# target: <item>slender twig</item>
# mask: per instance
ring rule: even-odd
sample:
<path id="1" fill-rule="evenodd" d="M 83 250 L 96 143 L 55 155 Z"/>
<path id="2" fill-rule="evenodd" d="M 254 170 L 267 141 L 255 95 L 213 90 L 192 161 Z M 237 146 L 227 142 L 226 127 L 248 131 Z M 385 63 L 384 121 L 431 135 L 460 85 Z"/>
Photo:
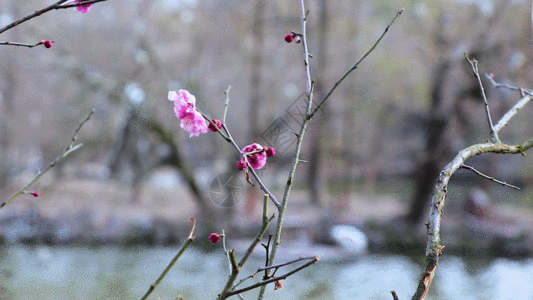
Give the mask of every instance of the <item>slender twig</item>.
<path id="1" fill-rule="evenodd" d="M 262 244 L 262 245 L 265 249 L 265 266 L 268 266 L 269 264 L 269 251 L 271 243 L 272 235 L 270 233 L 267 244 Z M 265 269 L 265 273 L 263 277 L 263 280 L 270 278 L 269 273 L 269 269 Z"/>
<path id="2" fill-rule="evenodd" d="M 305 77 L 307 87 L 306 94 L 308 100 L 306 114 L 301 125 L 299 132 L 296 136 L 296 147 L 293 158 L 291 168 L 285 188 L 281 205 L 278 209 L 279 214 L 278 216 L 274 238 L 274 242 L 271 248 L 270 256 L 268 260 L 268 264 L 271 265 L 274 263 L 281 240 L 281 236 L 282 228 L 290 194 L 298 164 L 300 160 L 301 149 L 304 136 L 307 130 L 308 124 L 312 116 L 311 114 L 313 99 L 313 95 L 314 85 L 311 79 L 309 68 L 309 54 L 307 46 L 306 25 L 307 15 L 304 0 L 300 0 L 302 33 L 301 38 L 303 46 Z M 266 285 L 262 285 L 258 296 L 258 300 L 263 300 L 266 290 Z M 270 270 L 265 270 L 265 278 L 267 278 Z"/>
<path id="3" fill-rule="evenodd" d="M 260 272 L 265 270 L 274 269 L 278 269 L 284 266 L 286 266 L 295 263 L 299 261 L 306 260 L 311 260 L 315 258 L 315 256 L 310 256 L 312 257 L 301 257 L 287 262 L 275 265 L 265 266 L 267 267 L 261 267 L 257 269 L 257 272 Z M 270 278 L 273 274 L 270 276 L 269 276 Z"/>
<path id="4" fill-rule="evenodd" d="M 106 0 L 93 0 L 79 3 L 63 5 L 61 5 L 69 0 L 61 0 L 51 5 L 26 16 L 7 25 L 0 29 L 0 34 L 27 21 L 32 19 L 43 14 L 52 10 L 63 9 L 72 7 L 85 5 L 92 4 L 97 2 L 108 1 Z"/>
<path id="5" fill-rule="evenodd" d="M 278 209 L 280 209 L 281 205 L 279 202 L 262 181 L 253 168 L 250 167 L 250 164 L 247 164 L 248 168 L 248 169 L 259 184 L 260 188 L 267 194 L 268 194 L 271 200 Z M 229 141 L 239 152 L 241 156 L 243 156 L 243 152 L 242 151 L 236 143 L 231 134 L 225 125 L 223 125 L 223 127 L 228 135 Z"/>
<path id="6" fill-rule="evenodd" d="M 194 238 L 195 223 L 195 219 L 191 218 L 192 226 L 192 228 L 189 235 L 187 240 L 186 241 L 182 246 L 178 252 L 167 266 L 163 271 L 156 281 L 150 286 L 148 290 L 143 296 L 141 300 L 147 299 L 148 297 L 158 285 L 164 278 L 168 272 L 185 251 L 189 245 L 193 242 Z"/>
<path id="7" fill-rule="evenodd" d="M 304 8 L 304 0 L 300 0 L 301 2 L 301 7 L 302 29 L 301 40 L 303 48 L 303 58 L 305 71 L 306 85 L 307 87 L 306 92 L 308 96 L 311 94 L 312 83 L 310 71 L 309 60 L 310 55 L 308 49 L 306 31 L 307 16 L 309 12 L 309 11 L 306 12 Z"/>
<path id="8" fill-rule="evenodd" d="M 224 111 L 223 115 L 222 124 L 226 125 L 226 121 L 227 111 L 228 111 L 230 98 L 229 97 L 229 92 L 231 88 L 231 86 L 227 86 L 229 87 L 225 90 L 226 99 L 224 107 Z"/>
<path id="9" fill-rule="evenodd" d="M 0 41 L 0 45 L 18 46 L 30 48 L 32 48 L 43 44 L 43 42 L 39 42 L 35 44 L 20 43 L 16 42 L 2 41 Z"/>
<path id="10" fill-rule="evenodd" d="M 251 168 L 249 163 L 247 163 L 247 168 L 246 172 L 251 172 L 253 176 L 259 184 L 261 189 L 266 193 L 267 193 L 272 201 L 278 209 L 282 206 L 281 205 L 274 195 L 270 191 L 262 181 L 253 168 Z M 224 122 L 222 122 L 222 128 L 226 132 L 224 133 L 220 130 L 216 130 L 227 142 L 231 143 L 240 154 L 242 156 L 247 160 L 246 155 L 242 151 L 233 138 L 228 128 Z M 197 108 L 198 113 L 199 111 L 205 119 L 216 127 L 216 124 L 213 123 L 210 118 Z M 226 91 L 226 109 L 229 102 L 229 97 L 228 95 L 230 87 Z M 225 110 L 224 115 L 224 120 L 225 118 L 226 112 Z"/>
<path id="11" fill-rule="evenodd" d="M 492 76 L 485 74 L 487 79 L 492 83 L 494 87 L 499 88 L 506 88 L 512 90 L 518 90 L 522 98 L 508 111 L 506 112 L 494 127 L 495 132 L 497 133 L 506 125 L 507 125 L 511 118 L 522 108 L 533 99 L 533 93 L 527 90 L 520 87 L 513 86 L 505 83 L 498 83 L 494 80 Z"/>
<path id="12" fill-rule="evenodd" d="M 494 128 L 490 112 L 490 110 L 489 106 L 484 87 L 482 83 L 478 68 L 478 62 L 475 58 L 470 59 L 465 51 L 465 56 L 467 60 L 470 64 L 475 75 L 481 90 L 483 100 L 484 100 L 486 114 L 489 125 L 491 138 L 494 143 L 501 143 L 497 133 Z"/>
<path id="13" fill-rule="evenodd" d="M 7 200 L 0 205 L 0 209 L 11 202 L 17 197 L 22 194 L 44 174 L 52 168 L 60 161 L 68 155 L 74 151 L 80 148 L 83 144 L 79 143 L 80 144 L 75 144 L 78 134 L 82 127 L 91 117 L 95 113 L 94 107 L 83 121 L 79 125 L 77 129 L 76 129 L 72 138 L 69 144 L 44 170 L 39 172 L 34 178 L 18 191 Z"/>
<path id="14" fill-rule="evenodd" d="M 527 95 L 518 101 L 513 107 L 513 108 L 508 111 L 500 120 L 494 127 L 495 131 L 495 132 L 499 132 L 505 125 L 507 125 L 511 118 L 522 108 L 527 104 L 532 101 L 533 97 L 533 96 L 529 95 Z"/>
<path id="15" fill-rule="evenodd" d="M 265 194 L 264 200 L 263 219 L 262 226 L 253 241 L 248 248 L 239 263 L 239 266 L 244 266 L 244 265 L 247 261 L 253 252 L 253 251 L 257 245 L 261 240 L 263 236 L 275 215 L 274 213 L 272 216 L 268 217 L 268 207 L 269 199 L 268 194 Z"/>
<path id="16" fill-rule="evenodd" d="M 228 264 L 229 272 L 231 275 L 231 263 L 228 251 L 226 245 L 225 232 L 222 228 L 222 240 L 223 248 L 224 252 L 228 259 Z"/>
<path id="17" fill-rule="evenodd" d="M 253 252 L 253 251 L 262 238 L 274 216 L 268 217 L 268 209 L 269 197 L 266 193 L 264 197 L 263 214 L 263 220 L 261 228 L 241 259 L 234 267 L 228 254 L 228 258 L 230 261 L 230 276 L 223 290 L 217 299 L 224 299 L 228 297 L 227 293 L 233 289 L 239 284 L 245 280 L 241 280 L 237 285 L 234 285 L 236 279 L 241 269 L 247 261 Z"/>
<path id="18" fill-rule="evenodd" d="M 401 14 L 404 10 L 403 8 L 397 12 L 395 16 L 392 20 L 387 26 L 381 35 L 377 40 L 365 54 L 346 72 L 334 85 L 316 107 L 311 114 L 311 119 L 336 89 L 340 84 L 351 72 L 355 70 L 358 66 L 376 47 L 380 43 L 383 38 L 395 21 Z"/>
<path id="19" fill-rule="evenodd" d="M 516 189 L 520 189 L 520 188 L 502 181 L 496 179 L 490 176 L 484 174 L 473 167 L 468 165 L 463 164 L 462 163 L 461 168 L 467 169 L 472 171 L 478 175 L 482 177 L 495 182 L 504 186 L 507 186 Z"/>
<path id="20" fill-rule="evenodd" d="M 229 292 L 227 294 L 228 297 L 233 295 L 238 294 L 254 289 L 258 287 L 263 287 L 270 283 L 272 283 L 278 280 L 282 280 L 297 272 L 306 268 L 320 260 L 319 256 L 316 256 L 309 262 L 295 269 L 277 277 L 272 278 L 268 279 L 247 287 Z"/>
<path id="21" fill-rule="evenodd" d="M 274 275 L 277 269 L 284 266 L 289 265 L 302 260 L 312 260 L 316 258 L 314 257 L 308 257 L 304 258 L 300 258 L 281 264 L 264 268 L 258 268 L 254 273 L 243 279 L 238 282 L 234 287 L 236 287 L 241 284 L 247 280 L 252 278 L 259 273 L 265 270 L 266 269 L 276 269 L 272 274 L 267 277 L 263 277 L 263 280 L 272 278 Z M 276 277 L 276 278 L 280 279 L 277 277 Z"/>
<path id="22" fill-rule="evenodd" d="M 88 0 L 83 2 L 68 4 L 62 5 L 54 9 L 65 9 L 75 7 L 83 6 L 97 3 L 106 1 L 108 0 Z"/>
<path id="23" fill-rule="evenodd" d="M 271 251 L 269 262 L 270 266 L 274 263 L 281 240 L 281 233 L 288 201 L 294 178 L 300 158 L 299 157 L 304 136 L 309 122 L 313 116 L 320 108 L 333 92 L 336 88 L 352 71 L 356 69 L 360 62 L 364 60 L 374 49 L 379 43 L 398 16 L 403 12 L 403 9 L 398 12 L 374 45 L 351 67 L 341 78 L 328 93 L 325 97 L 314 110 L 312 110 L 313 96 L 313 89 L 314 85 L 311 80 L 310 88 L 306 91 L 308 99 L 307 113 L 301 125 L 299 133 L 297 134 L 296 149 L 294 153 L 293 161 L 291 169 L 289 173 L 280 209 L 278 208 L 279 214 L 276 226 L 276 231 L 274 237 L 274 242 Z M 308 66 L 308 60 L 309 54 L 305 42 L 306 38 L 305 31 L 307 15 L 304 0 L 300 0 L 301 10 L 301 15 L 302 33 L 301 38 L 304 44 L 304 60 L 307 64 L 304 64 L 306 76 L 306 83 L 309 83 L 310 77 L 307 72 Z M 266 286 L 262 286 L 257 300 L 263 299 L 266 291 Z"/>
<path id="24" fill-rule="evenodd" d="M 392 292 L 391 290 L 392 297 L 393 295 L 393 300 L 399 300 L 399 298 L 394 290 Z"/>
<path id="25" fill-rule="evenodd" d="M 213 122 L 212 119 L 205 114 L 203 112 L 196 108 L 197 111 L 203 116 L 205 120 L 209 123 L 215 128 L 217 128 L 217 129 L 216 133 L 217 131 L 226 141 L 230 142 L 229 137 L 228 135 L 224 133 L 217 127 L 216 123 Z M 223 129 L 227 132 L 226 128 L 224 128 Z M 224 127 L 224 124 L 222 124 L 223 126 Z"/>
<path id="26" fill-rule="evenodd" d="M 506 83 L 500 83 L 496 82 L 492 76 L 488 74 L 485 74 L 485 76 L 491 83 L 495 88 L 505 88 L 511 90 L 515 90 L 519 92 L 522 98 L 524 95 L 525 94 L 532 96 L 533 96 L 533 92 L 520 87 L 510 85 Z"/>

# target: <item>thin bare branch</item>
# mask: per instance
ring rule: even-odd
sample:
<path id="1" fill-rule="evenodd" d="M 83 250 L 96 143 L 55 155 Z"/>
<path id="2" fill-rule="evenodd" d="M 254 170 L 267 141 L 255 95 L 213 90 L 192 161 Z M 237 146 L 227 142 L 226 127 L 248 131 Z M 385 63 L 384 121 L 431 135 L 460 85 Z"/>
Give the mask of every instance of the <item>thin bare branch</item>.
<path id="1" fill-rule="evenodd" d="M 231 88 L 231 86 L 228 86 L 224 93 L 226 95 L 226 99 L 225 103 L 223 117 L 222 122 L 225 126 L 226 122 L 226 119 L 227 113 L 229 106 L 229 92 Z"/>
<path id="2" fill-rule="evenodd" d="M 305 71 L 306 85 L 307 87 L 306 92 L 308 96 L 311 94 L 311 89 L 312 83 L 309 64 L 309 59 L 310 55 L 308 49 L 306 31 L 307 16 L 309 12 L 309 11 L 305 12 L 305 7 L 304 0 L 300 0 L 301 4 L 301 18 L 302 32 L 300 36 L 301 38 L 303 48 L 304 64 Z"/>
<path id="3" fill-rule="evenodd" d="M 489 106 L 485 91 L 480 77 L 478 68 L 478 64 L 477 60 L 473 58 L 471 59 L 469 58 L 467 53 L 465 51 L 465 56 L 467 60 L 470 64 L 475 75 L 478 81 L 478 83 L 481 89 L 482 95 L 484 101 L 487 118 L 489 125 L 491 138 L 494 143 L 501 143 L 500 138 L 499 140 L 498 134 L 494 129 Z"/>
<path id="4" fill-rule="evenodd" d="M 68 146 L 49 164 L 47 168 L 42 171 L 38 172 L 38 173 L 34 178 L 18 191 L 7 200 L 0 205 L 0 209 L 11 202 L 20 195 L 25 193 L 26 189 L 36 182 L 38 179 L 52 168 L 60 161 L 68 155 L 82 146 L 82 144 L 75 144 L 78 134 L 82 127 L 91 117 L 95 113 L 94 107 L 83 121 L 79 125 L 77 129 L 76 129 L 72 138 Z"/>
<path id="5" fill-rule="evenodd" d="M 467 169 L 472 171 L 478 175 L 482 177 L 495 182 L 504 186 L 507 186 L 516 189 L 520 189 L 520 188 L 502 181 L 501 181 L 489 176 L 482 173 L 476 169 L 470 166 L 463 164 L 462 163 L 461 168 Z"/>
<path id="6" fill-rule="evenodd" d="M 143 296 L 140 300 L 144 300 L 148 298 L 148 297 L 158 285 L 164 278 L 167 274 L 169 270 L 173 267 L 176 262 L 181 256 L 192 242 L 193 242 L 194 238 L 193 236 L 194 234 L 195 226 L 196 222 L 195 219 L 191 218 L 192 226 L 192 228 L 187 240 L 186 241 L 182 246 L 178 252 L 167 266 L 160 275 L 155 282 L 151 285 L 150 286 L 148 290 Z"/>
<path id="7" fill-rule="evenodd" d="M 16 42 L 2 41 L 0 41 L 0 45 L 18 46 L 23 47 L 31 48 L 44 44 L 43 42 L 39 42 L 35 44 L 20 43 Z"/>
<path id="8" fill-rule="evenodd" d="M 377 40 L 365 54 L 346 72 L 334 85 L 326 95 L 312 112 L 310 117 L 312 118 L 336 89 L 340 84 L 351 72 L 355 70 L 362 61 L 376 48 L 395 21 L 402 13 L 405 9 L 402 9 L 397 12 L 395 16 L 392 20 L 387 26 L 381 35 Z"/>
<path id="9" fill-rule="evenodd" d="M 89 0 L 81 2 L 69 4 L 61 5 L 54 9 L 65 9 L 75 7 L 83 6 L 97 3 L 106 1 L 108 0 Z"/>
<path id="10" fill-rule="evenodd" d="M 524 97 L 524 93 L 525 94 L 532 96 L 533 96 L 533 92 L 520 87 L 510 85 L 506 83 L 499 83 L 494 80 L 493 76 L 489 75 L 490 74 L 485 74 L 485 76 L 491 83 L 495 88 L 506 88 L 506 89 L 519 91 L 521 97 Z"/>
<path id="11" fill-rule="evenodd" d="M 297 272 L 306 268 L 320 260 L 319 256 L 316 256 L 309 262 L 291 271 L 277 277 L 274 277 L 267 280 L 262 281 L 256 284 L 240 289 L 232 291 L 228 293 L 227 294 L 228 297 L 237 294 L 245 292 L 256 288 L 265 286 L 268 284 L 273 283 L 278 280 L 282 280 Z"/>
<path id="12" fill-rule="evenodd" d="M 268 215 L 268 211 L 269 195 L 265 194 L 264 198 L 263 213 L 263 220 L 261 228 L 241 259 L 238 263 L 232 263 L 229 254 L 227 254 L 230 262 L 230 276 L 223 290 L 217 299 L 224 299 L 228 297 L 227 293 L 233 289 L 239 284 L 243 282 L 247 279 L 253 277 L 254 274 L 240 281 L 238 284 L 234 285 L 236 279 L 242 267 L 247 261 L 253 252 L 253 251 L 257 245 L 261 240 L 263 236 L 275 215 L 272 215 L 269 219 Z"/>
<path id="13" fill-rule="evenodd" d="M 61 5 L 69 0 L 61 0 L 51 5 L 26 16 L 7 25 L 0 29 L 0 34 L 25 22 L 43 14 L 52 10 L 63 9 L 79 6 L 85 5 L 92 4 L 99 2 L 108 1 L 106 0 L 92 0 L 79 3 Z"/>

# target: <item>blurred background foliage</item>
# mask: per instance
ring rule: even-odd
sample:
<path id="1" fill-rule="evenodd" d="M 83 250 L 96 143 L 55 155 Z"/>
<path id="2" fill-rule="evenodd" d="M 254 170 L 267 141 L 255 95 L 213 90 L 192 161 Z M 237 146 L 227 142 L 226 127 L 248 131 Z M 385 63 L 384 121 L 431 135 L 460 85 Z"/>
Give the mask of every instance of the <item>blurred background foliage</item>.
<path id="1" fill-rule="evenodd" d="M 187 89 L 196 96 L 198 108 L 215 118 L 222 118 L 226 89 L 231 86 L 227 125 L 241 147 L 256 141 L 264 143 L 261 136 L 277 118 L 283 115 L 305 89 L 301 44 L 288 44 L 282 38 L 291 31 L 300 32 L 300 7 L 289 1 L 110 0 L 96 5 L 84 16 L 73 10 L 53 11 L 2 34 L 2 40 L 33 43 L 45 38 L 55 41 L 54 48 L 0 47 L 0 195 L 5 198 L 51 161 L 64 147 L 80 121 L 93 106 L 97 113 L 81 132 L 78 140 L 86 145 L 63 162 L 38 184 L 40 189 L 54 189 L 66 182 L 83 180 L 71 201 L 82 199 L 87 180 L 123 184 L 122 196 L 132 203 L 142 201 L 134 189 L 140 184 L 165 184 L 165 177 L 151 178 L 151 174 L 166 165 L 177 168 L 188 183 L 200 187 L 195 196 L 203 199 L 213 176 L 235 167 L 235 151 L 214 133 L 191 139 L 180 127 L 166 96 L 169 90 Z M 311 191 L 306 198 L 318 207 L 333 207 L 339 194 L 364 193 L 372 194 L 387 189 L 388 183 L 409 184 L 407 191 L 398 195 L 399 201 L 412 204 L 409 218 L 415 223 L 421 220 L 419 201 L 433 188 L 435 174 L 462 148 L 490 138 L 478 85 L 464 56 L 464 52 L 479 60 L 481 73 L 492 73 L 497 81 L 531 89 L 531 26 L 529 2 L 520 0 L 482 1 L 453 0 L 439 1 L 335 1 L 309 0 L 308 40 L 310 44 L 312 75 L 317 81 L 317 100 L 324 96 L 337 80 L 374 42 L 397 11 L 404 6 L 406 10 L 379 46 L 337 90 L 319 115 L 312 121 L 302 157 L 307 163 L 302 164 L 297 175 L 297 188 Z M 471 164 L 496 178 L 524 187 L 526 196 L 532 193 L 533 156 L 486 155 Z M 532 107 L 528 106 L 500 133 L 502 141 L 514 143 L 531 137 L 533 130 Z M 49 1 L 25 1 L 5 0 L 0 3 L 0 26 L 4 25 L 47 5 Z M 494 120 L 498 118 L 521 97 L 517 93 L 492 87 L 484 80 Z M 275 187 L 283 187 L 291 147 L 265 173 L 267 182 Z M 456 177 L 469 180 L 471 174 L 462 170 Z M 475 185 L 489 186 L 495 184 L 475 179 Z M 515 204 L 531 206 L 530 197 L 524 202 Z"/>

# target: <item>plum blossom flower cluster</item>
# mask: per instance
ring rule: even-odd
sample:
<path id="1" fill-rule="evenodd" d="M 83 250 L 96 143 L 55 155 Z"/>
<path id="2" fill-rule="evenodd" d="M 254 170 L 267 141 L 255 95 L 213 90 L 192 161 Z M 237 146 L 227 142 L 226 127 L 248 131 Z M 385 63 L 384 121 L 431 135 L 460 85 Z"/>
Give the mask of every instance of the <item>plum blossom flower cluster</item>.
<path id="1" fill-rule="evenodd" d="M 180 126 L 182 128 L 190 133 L 190 137 L 194 136 L 198 136 L 202 133 L 206 133 L 208 129 L 205 118 L 202 115 L 196 108 L 196 100 L 195 96 L 191 94 L 186 90 L 181 89 L 177 92 L 173 91 L 169 91 L 168 95 L 168 99 L 174 102 L 174 111 L 177 118 L 181 120 Z"/>
<path id="2" fill-rule="evenodd" d="M 240 170 L 244 170 L 248 164 L 254 169 L 260 169 L 265 166 L 267 161 L 267 157 L 275 156 L 276 152 L 275 148 L 271 147 L 265 147 L 257 143 L 252 144 L 247 146 L 242 149 L 242 152 L 245 154 L 246 158 L 243 155 L 237 164 L 237 168 Z"/>
<path id="3" fill-rule="evenodd" d="M 177 118 L 181 120 L 180 127 L 190 133 L 190 137 L 197 136 L 208 131 L 216 132 L 224 127 L 223 126 L 220 120 L 214 119 L 208 122 L 196 107 L 196 97 L 186 90 L 182 89 L 176 91 L 169 91 L 168 96 L 168 100 L 174 102 L 174 111 Z M 237 163 L 237 168 L 240 170 L 244 170 L 248 165 L 254 169 L 261 169 L 266 165 L 267 157 L 275 156 L 276 150 L 272 147 L 265 147 L 257 143 L 250 144 L 242 149 L 243 155 Z"/>

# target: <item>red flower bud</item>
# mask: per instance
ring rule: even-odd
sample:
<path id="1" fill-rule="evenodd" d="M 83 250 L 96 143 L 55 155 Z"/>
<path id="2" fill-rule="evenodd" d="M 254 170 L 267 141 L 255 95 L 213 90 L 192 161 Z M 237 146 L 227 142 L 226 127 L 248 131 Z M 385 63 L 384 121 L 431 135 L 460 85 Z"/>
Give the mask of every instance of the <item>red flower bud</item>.
<path id="1" fill-rule="evenodd" d="M 294 38 L 295 40 L 295 35 L 291 33 L 292 34 L 287 34 L 284 39 L 285 39 L 286 42 L 289 43 L 293 42 Z"/>
<path id="2" fill-rule="evenodd" d="M 237 162 L 237 166 L 238 170 L 244 170 L 246 167 L 246 163 L 243 159 Z"/>
<path id="3" fill-rule="evenodd" d="M 43 44 L 45 48 L 52 48 L 53 46 L 53 41 L 49 40 L 42 40 L 39 42 Z"/>
<path id="4" fill-rule="evenodd" d="M 217 233 L 211 233 L 208 238 L 212 243 L 216 243 L 220 241 L 220 235 Z"/>
<path id="5" fill-rule="evenodd" d="M 208 125 L 208 129 L 213 132 L 217 132 L 220 129 L 222 129 L 222 125 L 221 121 L 216 119 L 212 119 L 212 124 L 211 121 Z M 213 125 L 213 123 L 216 124 L 216 129 Z"/>
<path id="6" fill-rule="evenodd" d="M 33 192 L 28 193 L 35 197 L 39 197 L 39 193 L 37 191 L 33 191 Z"/>
<path id="7" fill-rule="evenodd" d="M 275 148 L 271 147 L 265 147 L 265 151 L 268 157 L 271 157 L 276 155 L 276 152 Z"/>

